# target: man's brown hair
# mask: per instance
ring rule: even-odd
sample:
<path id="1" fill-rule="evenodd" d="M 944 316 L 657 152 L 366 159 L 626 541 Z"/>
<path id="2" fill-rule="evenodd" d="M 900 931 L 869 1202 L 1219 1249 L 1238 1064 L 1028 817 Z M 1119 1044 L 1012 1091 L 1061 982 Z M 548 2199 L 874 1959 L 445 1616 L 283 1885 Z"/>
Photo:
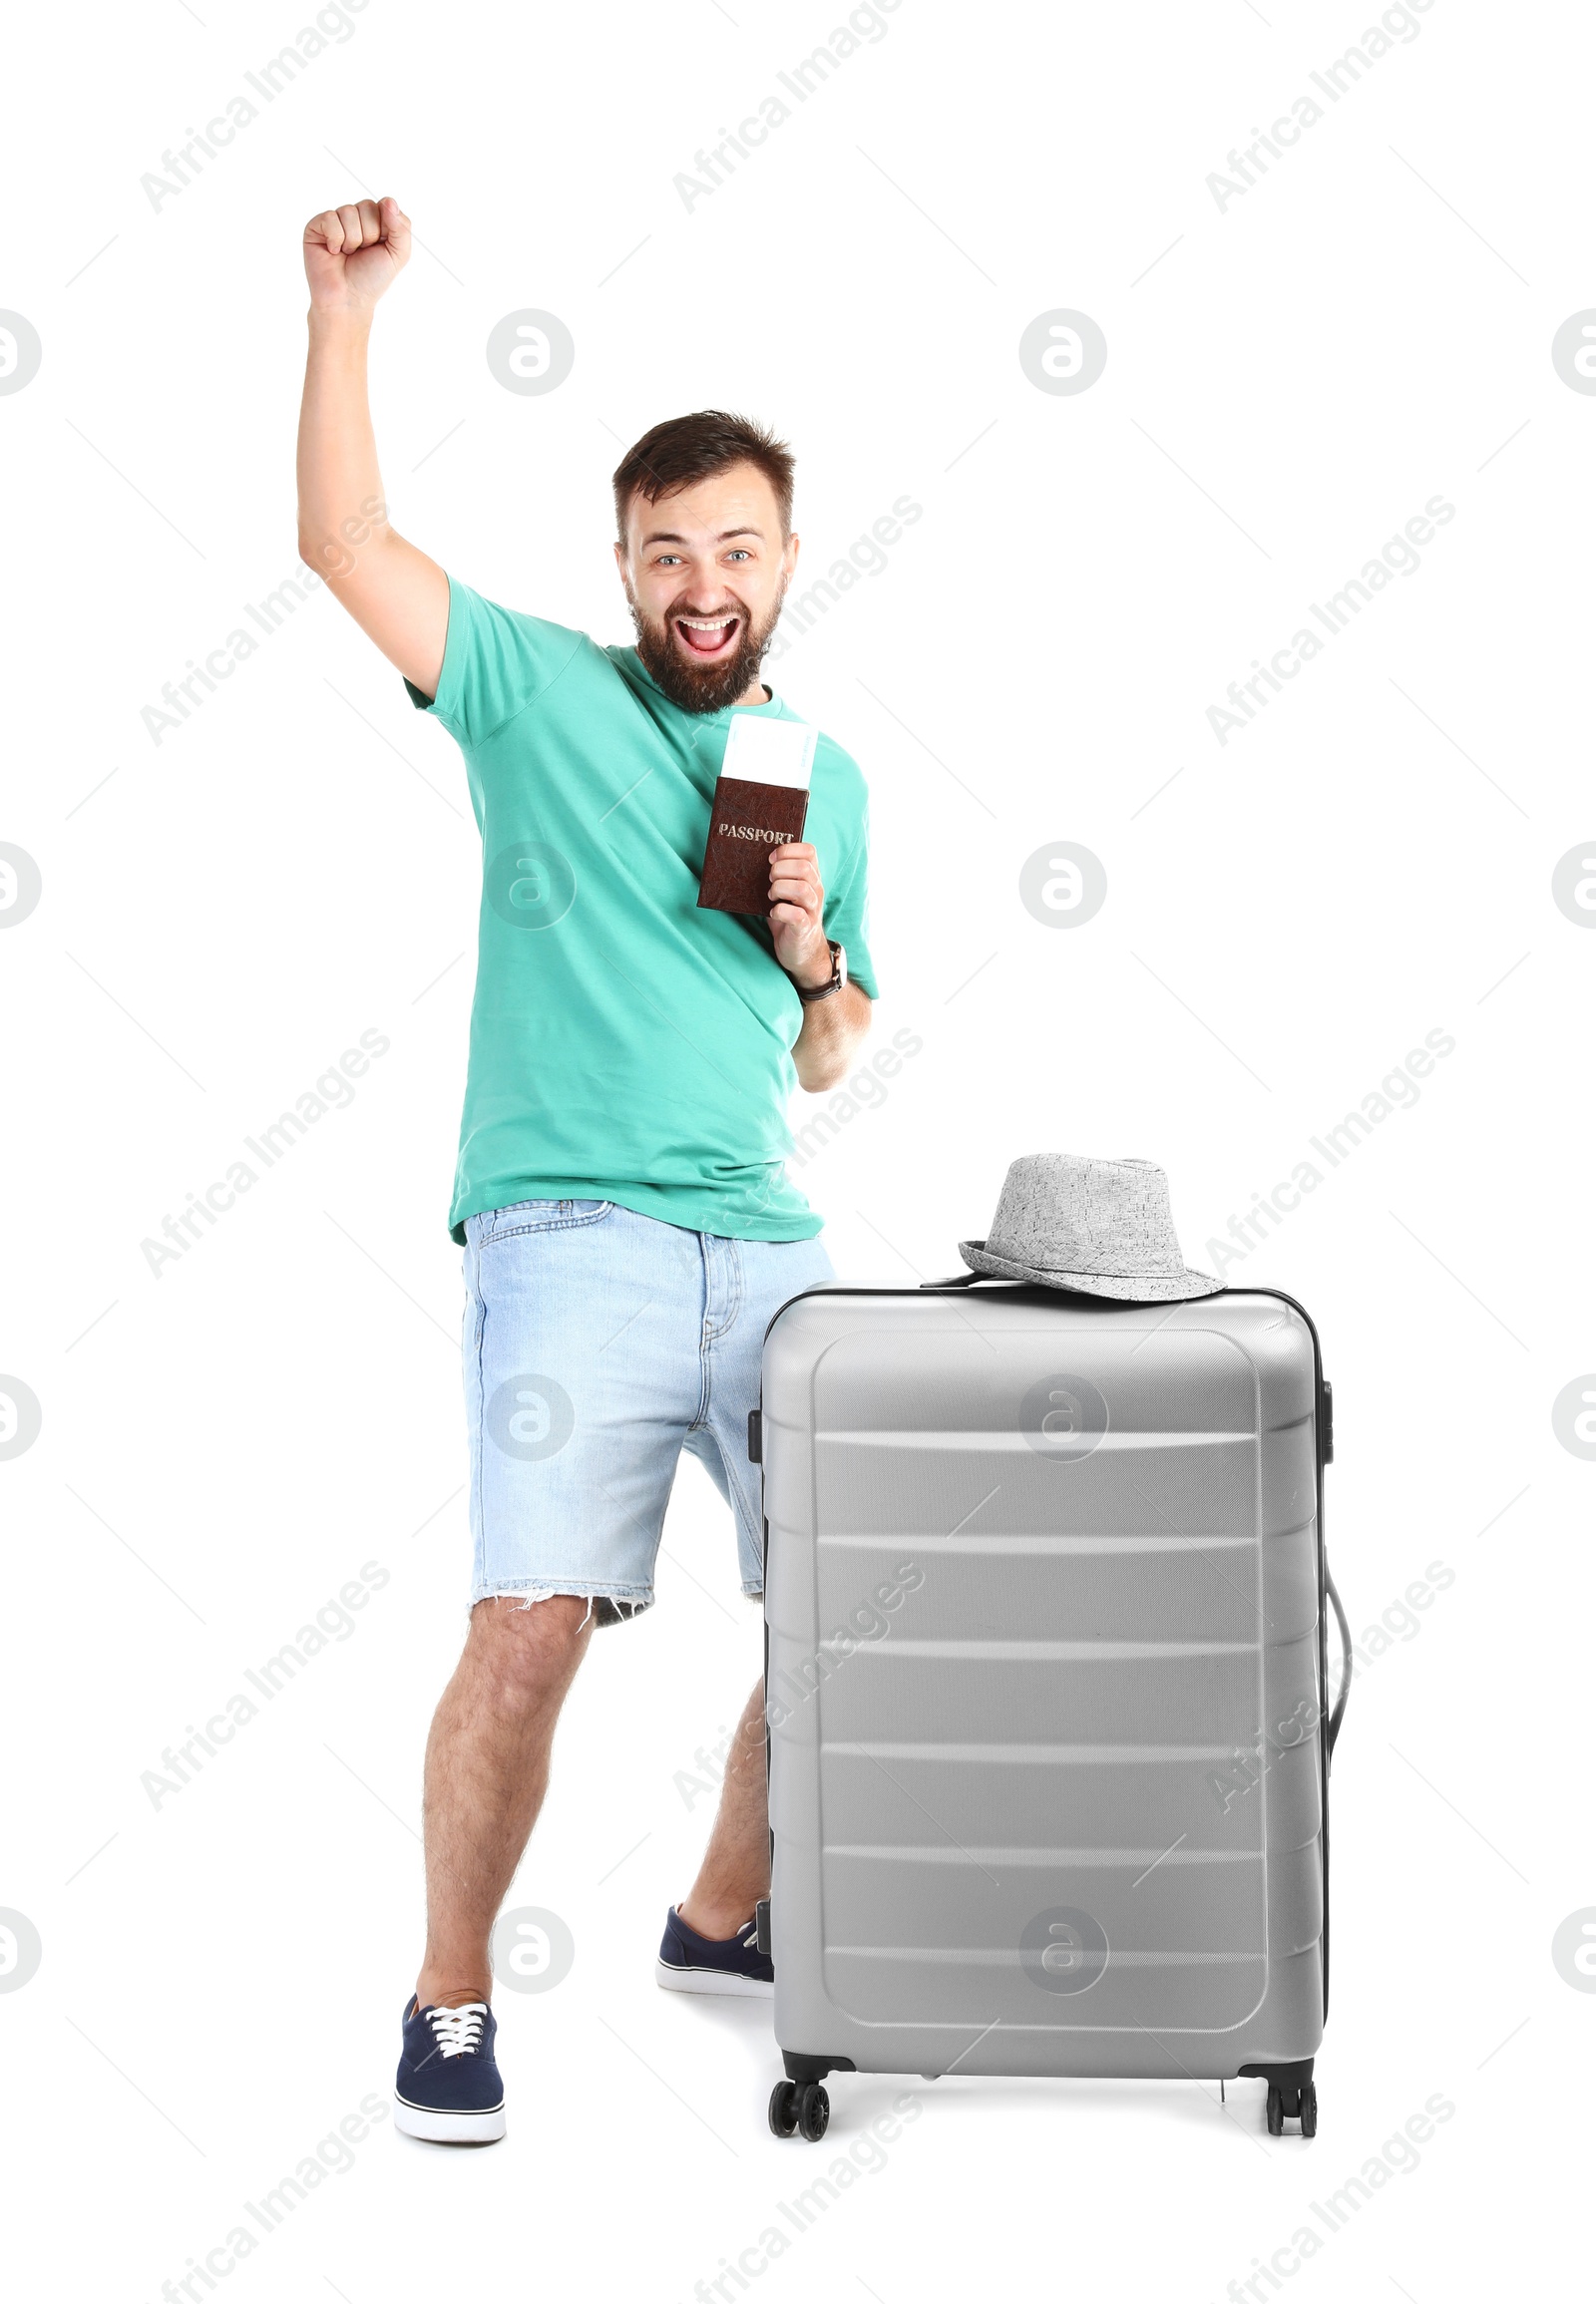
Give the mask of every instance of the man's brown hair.
<path id="1" fill-rule="evenodd" d="M 778 502 L 784 539 L 791 531 L 794 459 L 787 446 L 766 429 L 746 417 L 718 410 L 705 410 L 661 422 L 644 434 L 625 455 L 612 476 L 618 537 L 624 545 L 628 510 L 634 494 L 651 503 L 745 461 L 755 466 L 769 481 Z"/>

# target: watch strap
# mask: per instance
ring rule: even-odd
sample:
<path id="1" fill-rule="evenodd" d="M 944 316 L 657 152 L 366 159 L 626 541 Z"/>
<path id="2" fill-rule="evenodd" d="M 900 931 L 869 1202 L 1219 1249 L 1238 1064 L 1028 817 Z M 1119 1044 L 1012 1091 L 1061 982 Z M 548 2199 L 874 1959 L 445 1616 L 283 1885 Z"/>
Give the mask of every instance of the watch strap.
<path id="1" fill-rule="evenodd" d="M 807 1005 L 828 997 L 841 990 L 844 979 L 842 969 L 843 947 L 833 940 L 827 940 L 832 958 L 832 971 L 830 979 L 822 986 L 810 988 L 793 982 L 800 1000 Z"/>

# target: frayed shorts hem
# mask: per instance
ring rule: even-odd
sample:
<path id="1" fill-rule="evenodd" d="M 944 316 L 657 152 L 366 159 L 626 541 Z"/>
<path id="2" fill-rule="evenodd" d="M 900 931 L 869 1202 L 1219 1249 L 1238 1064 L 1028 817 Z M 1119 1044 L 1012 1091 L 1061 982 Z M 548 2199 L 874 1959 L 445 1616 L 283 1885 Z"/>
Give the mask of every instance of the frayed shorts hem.
<path id="1" fill-rule="evenodd" d="M 548 1582 L 529 1580 L 485 1584 L 472 1592 L 471 1606 L 492 1598 L 518 1602 L 526 1609 L 555 1596 L 585 1598 L 589 1603 L 589 1613 L 598 1627 L 626 1621 L 655 1604 L 652 1586 L 606 1584 L 574 1580 Z"/>

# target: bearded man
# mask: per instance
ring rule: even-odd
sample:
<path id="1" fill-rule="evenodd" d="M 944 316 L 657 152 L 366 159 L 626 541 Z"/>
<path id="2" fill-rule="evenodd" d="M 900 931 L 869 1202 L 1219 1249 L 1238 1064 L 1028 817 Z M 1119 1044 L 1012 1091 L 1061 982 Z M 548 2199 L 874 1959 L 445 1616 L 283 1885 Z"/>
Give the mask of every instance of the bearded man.
<path id="1" fill-rule="evenodd" d="M 464 1348 L 474 1565 L 466 1646 L 430 1728 L 423 1790 L 429 1930 L 415 1992 L 404 2013 L 395 2124 L 426 2139 L 478 2143 L 506 2132 L 491 2000 L 490 1932 L 544 1799 L 555 1721 L 596 1627 L 625 1622 L 652 1603 L 655 1553 L 680 1450 L 699 1456 L 734 1514 L 743 1591 L 759 1596 L 763 1569 L 757 1477 L 747 1454 L 765 1325 L 785 1300 L 832 1277 L 816 1216 L 788 1178 L 790 1091 L 834 1088 L 868 1030 L 877 984 L 866 944 L 867 790 L 855 761 L 821 733 L 816 739 L 804 840 L 773 847 L 763 916 L 699 909 L 697 895 L 716 777 L 736 717 L 797 718 L 758 676 L 800 549 L 791 525 L 793 457 L 766 429 L 716 410 L 674 418 L 647 431 L 614 471 L 615 561 L 637 637 L 624 647 L 485 599 L 392 529 L 380 478 L 365 380 L 375 304 L 409 259 L 411 225 L 393 197 L 325 210 L 303 234 L 312 306 L 298 457 L 300 554 L 461 747 L 484 852 L 478 965 L 451 1232 L 465 1254 Z M 656 1973 L 672 1989 L 768 1995 L 772 1968 L 754 1944 L 753 1911 L 769 1884 L 761 1688 L 756 1686 L 736 1731 L 705 1859 L 688 1897 L 668 1912 Z"/>

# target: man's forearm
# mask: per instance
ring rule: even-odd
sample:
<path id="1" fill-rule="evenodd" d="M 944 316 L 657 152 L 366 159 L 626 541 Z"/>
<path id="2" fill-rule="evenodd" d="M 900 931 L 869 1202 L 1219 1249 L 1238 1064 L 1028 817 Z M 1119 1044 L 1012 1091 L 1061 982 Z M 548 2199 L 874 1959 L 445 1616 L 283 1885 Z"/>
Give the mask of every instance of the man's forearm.
<path id="1" fill-rule="evenodd" d="M 352 573 L 356 554 L 388 529 L 368 395 L 367 364 L 371 313 L 312 309 L 309 316 L 309 344 L 298 439 L 298 541 L 301 558 L 332 585 Z"/>
<path id="2" fill-rule="evenodd" d="M 449 590 L 445 572 L 388 525 L 367 392 L 367 352 L 374 305 L 408 260 L 411 228 L 396 199 L 390 196 L 325 210 L 304 229 L 304 253 L 310 299 L 308 354 L 298 442 L 299 554 L 395 666 L 429 697 L 436 694 L 447 634 Z"/>
<path id="3" fill-rule="evenodd" d="M 808 1092 L 822 1092 L 837 1085 L 849 1069 L 856 1051 L 869 1032 L 873 1002 L 856 984 L 848 983 L 827 999 L 806 1003 L 802 1027 L 791 1052 L 800 1085 Z"/>

